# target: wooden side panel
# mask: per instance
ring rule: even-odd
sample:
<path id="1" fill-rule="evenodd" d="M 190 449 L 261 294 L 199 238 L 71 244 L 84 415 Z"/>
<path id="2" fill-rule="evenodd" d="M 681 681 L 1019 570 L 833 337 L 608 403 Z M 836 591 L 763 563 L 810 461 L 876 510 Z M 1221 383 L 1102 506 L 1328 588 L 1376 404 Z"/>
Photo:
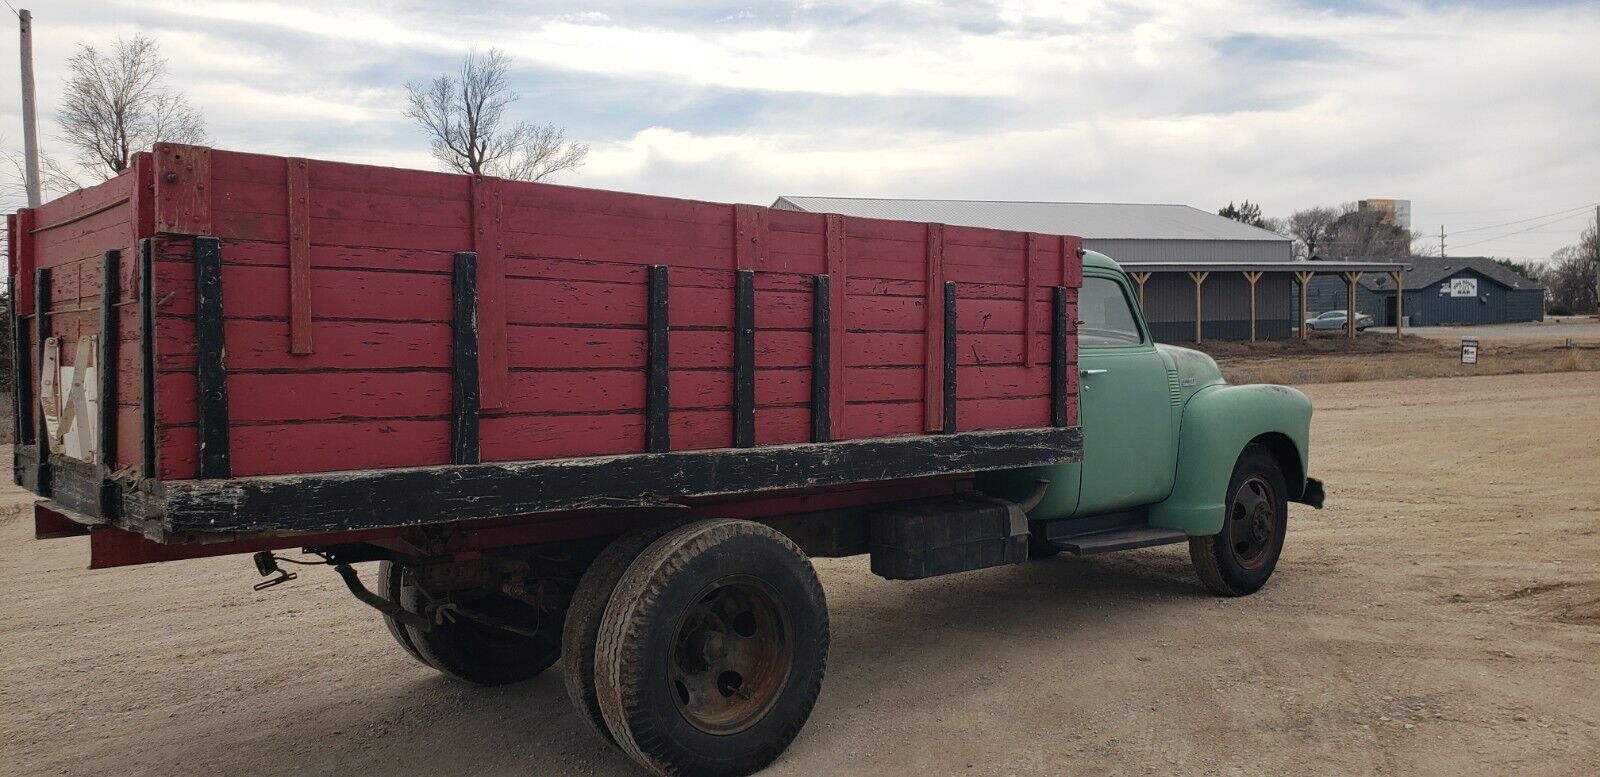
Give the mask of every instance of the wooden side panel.
<path id="1" fill-rule="evenodd" d="M 39 413 L 39 395 L 38 310 L 42 301 L 46 313 L 44 337 L 58 337 L 61 365 L 75 365 L 79 342 L 90 335 L 98 339 L 97 361 L 103 364 L 101 392 L 104 400 L 99 418 L 87 419 L 96 429 L 103 451 L 98 467 L 111 469 L 137 461 L 142 428 L 136 411 L 141 399 L 137 390 L 122 390 L 120 366 L 139 353 L 140 324 L 134 302 L 140 293 L 136 284 L 128 282 L 138 237 L 148 227 L 139 214 L 138 182 L 142 173 L 137 157 L 133 169 L 102 183 L 16 214 L 13 229 L 13 290 L 18 296 L 19 323 L 28 341 L 18 355 L 18 368 L 29 385 L 17 398 L 27 404 L 16 411 L 30 422 L 19 432 L 34 432 Z M 47 294 L 37 294 L 36 272 L 46 268 L 52 278 Z M 107 255 L 114 251 L 120 260 L 108 265 Z M 107 342 L 107 330 L 116 342 Z"/>
<path id="2" fill-rule="evenodd" d="M 1074 277 L 1058 237 L 835 216 L 307 160 L 301 176 L 295 159 L 217 151 L 206 157 L 209 228 L 220 240 L 233 475 L 237 476 L 444 464 L 463 438 L 451 384 L 454 256 L 475 251 L 480 411 L 476 424 L 482 462 L 790 443 L 915 434 L 951 425 L 963 431 L 1051 425 L 1051 371 L 1029 367 L 1051 361 L 1051 291 Z M 196 279 L 189 240 L 159 239 L 152 245 L 159 470 L 168 479 L 196 476 Z M 826 289 L 825 337 L 820 337 L 817 289 Z M 958 300 L 946 325 L 946 283 Z M 651 298 L 652 276 L 660 276 L 660 304 Z M 818 396 L 827 404 L 818 430 Z M 57 278 L 65 294 L 77 281 Z"/>

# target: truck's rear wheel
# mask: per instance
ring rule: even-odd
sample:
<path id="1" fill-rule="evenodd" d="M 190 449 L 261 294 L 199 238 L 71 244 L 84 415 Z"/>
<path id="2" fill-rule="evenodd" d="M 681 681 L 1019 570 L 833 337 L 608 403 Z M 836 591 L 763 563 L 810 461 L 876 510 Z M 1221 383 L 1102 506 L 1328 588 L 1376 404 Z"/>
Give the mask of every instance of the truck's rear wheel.
<path id="1" fill-rule="evenodd" d="M 468 683 L 489 686 L 519 682 L 536 676 L 556 662 L 560 654 L 560 619 L 549 617 L 525 603 L 493 590 L 450 591 L 444 596 L 431 595 L 413 582 L 403 579 L 400 588 L 400 604 L 410 612 L 424 612 L 426 603 L 448 597 L 449 601 L 502 622 L 532 626 L 533 635 L 518 633 L 493 626 L 458 613 L 444 618 L 425 631 L 409 626 L 403 627 L 420 660 L 445 674 Z"/>
<path id="2" fill-rule="evenodd" d="M 608 603 L 623 574 L 644 549 L 674 527 L 677 523 L 663 523 L 638 528 L 619 537 L 606 546 L 585 571 L 574 593 L 565 620 L 562 637 L 562 666 L 567 692 L 582 721 L 599 737 L 612 744 L 614 740 L 605 723 L 595 691 L 595 652 L 599 629 Z"/>
<path id="3" fill-rule="evenodd" d="M 1201 581 L 1213 593 L 1223 596 L 1241 596 L 1256 592 L 1270 578 L 1280 555 L 1287 527 L 1287 491 L 1284 477 L 1275 457 L 1263 446 L 1253 444 L 1246 447 L 1237 461 L 1228 486 L 1224 524 L 1220 532 L 1209 537 L 1190 537 L 1191 559 Z"/>
<path id="4" fill-rule="evenodd" d="M 678 527 L 650 545 L 627 569 L 615 589 L 600 625 L 595 664 L 597 695 L 605 723 L 618 744 L 639 763 L 657 774 L 745 775 L 765 767 L 782 753 L 806 722 L 820 690 L 830 640 L 824 593 L 807 558 L 787 537 L 764 525 L 739 520 L 709 520 Z"/>

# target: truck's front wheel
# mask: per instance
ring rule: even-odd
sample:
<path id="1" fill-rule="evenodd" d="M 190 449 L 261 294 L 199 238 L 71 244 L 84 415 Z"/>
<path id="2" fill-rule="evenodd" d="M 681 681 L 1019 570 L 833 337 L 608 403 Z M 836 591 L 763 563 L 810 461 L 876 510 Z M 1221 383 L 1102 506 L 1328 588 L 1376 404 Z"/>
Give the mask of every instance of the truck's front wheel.
<path id="1" fill-rule="evenodd" d="M 1263 446 L 1253 444 L 1246 447 L 1237 461 L 1228 488 L 1224 524 L 1220 532 L 1211 536 L 1190 538 L 1191 559 L 1200 579 L 1209 590 L 1220 596 L 1240 596 L 1253 593 L 1264 585 L 1273 572 L 1281 552 L 1287 526 L 1287 492 L 1284 477 L 1275 457 Z"/>
<path id="2" fill-rule="evenodd" d="M 767 766 L 782 753 L 804 725 L 819 693 L 830 640 L 824 593 L 807 558 L 787 537 L 764 525 L 740 520 L 709 520 L 681 526 L 654 542 L 630 565 L 616 587 L 600 625 L 595 657 L 596 693 L 605 722 L 618 744 L 640 764 L 658 774 L 745 775 Z"/>

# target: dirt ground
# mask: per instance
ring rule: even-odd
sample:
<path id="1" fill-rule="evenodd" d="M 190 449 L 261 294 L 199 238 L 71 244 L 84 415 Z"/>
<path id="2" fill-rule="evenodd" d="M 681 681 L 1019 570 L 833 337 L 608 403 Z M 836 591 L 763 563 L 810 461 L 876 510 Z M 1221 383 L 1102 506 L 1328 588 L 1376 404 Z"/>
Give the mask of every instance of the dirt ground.
<path id="1" fill-rule="evenodd" d="M 1307 388 L 1317 405 L 1312 471 L 1328 480 L 1329 509 L 1296 508 L 1278 576 L 1255 597 L 1222 601 L 1203 592 L 1178 545 L 1087 559 L 1066 558 L 911 583 L 873 578 L 864 559 L 820 561 L 835 631 L 828 679 L 810 724 L 769 775 L 1293 774 L 1600 775 L 1600 378 L 1591 372 L 1319 385 Z M 483 690 L 453 684 L 405 657 L 369 611 L 344 594 L 333 573 L 312 569 L 291 584 L 256 594 L 248 559 L 238 557 L 89 572 L 84 539 L 31 541 L 19 490 L 7 487 L 0 499 L 11 518 L 0 525 L 0 770 L 8 774 L 635 774 L 629 761 L 582 732 L 555 670 L 521 686 Z"/>

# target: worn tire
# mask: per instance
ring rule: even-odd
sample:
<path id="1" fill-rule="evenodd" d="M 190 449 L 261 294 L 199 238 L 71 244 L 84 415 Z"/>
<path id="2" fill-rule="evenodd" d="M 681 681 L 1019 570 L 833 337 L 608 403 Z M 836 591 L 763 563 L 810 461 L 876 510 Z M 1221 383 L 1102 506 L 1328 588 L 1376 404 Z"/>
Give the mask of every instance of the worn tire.
<path id="1" fill-rule="evenodd" d="M 1190 538 L 1190 555 L 1195 570 L 1207 589 L 1220 596 L 1244 596 L 1259 590 L 1272 575 L 1281 552 L 1287 526 L 1287 492 L 1285 480 L 1277 460 L 1264 446 L 1253 444 L 1246 447 L 1236 462 L 1224 501 L 1227 512 L 1221 532 L 1211 536 Z M 1250 532 L 1250 525 L 1266 528 L 1265 539 L 1260 531 Z M 1262 515 L 1260 510 L 1269 510 L 1271 515 Z"/>
<path id="2" fill-rule="evenodd" d="M 823 591 L 807 558 L 787 537 L 764 525 L 738 520 L 707 520 L 678 527 L 649 546 L 627 569 L 614 591 L 599 628 L 596 662 L 597 694 L 605 722 L 620 747 L 645 768 L 658 775 L 747 775 L 772 763 L 795 738 L 809 716 L 822 684 L 829 643 L 828 619 Z M 716 654 L 724 644 L 733 646 L 728 654 L 778 654 L 782 659 L 751 674 L 748 686 L 738 674 L 719 670 L 712 658 L 705 676 L 734 674 L 730 692 L 719 678 L 714 690 L 696 697 L 686 691 L 682 662 Z M 759 607 L 774 607 L 756 629 L 747 610 L 723 622 L 743 640 L 717 638 L 715 649 L 684 638 L 684 628 L 705 610 L 740 597 L 741 586 L 764 590 Z M 718 722 L 698 717 L 702 702 L 735 706 L 735 716 Z M 714 733 L 707 728 L 722 725 L 728 728 Z"/>
<path id="3" fill-rule="evenodd" d="M 595 691 L 595 652 L 599 629 L 608 603 L 619 581 L 630 565 L 645 548 L 679 524 L 675 522 L 648 525 L 623 534 L 606 546 L 585 571 L 573 595 L 564 623 L 562 638 L 562 667 L 567 694 L 580 718 L 591 731 L 608 743 L 616 744 L 606 724 Z"/>
<path id="4" fill-rule="evenodd" d="M 400 603 L 402 599 L 402 569 L 389 560 L 379 562 L 376 585 L 376 593 L 392 603 Z M 411 639 L 407 628 L 385 614 L 383 620 L 388 631 L 394 639 L 409 655 L 420 663 L 431 666 L 419 653 Z"/>
<path id="5" fill-rule="evenodd" d="M 403 627 L 421 660 L 442 673 L 455 679 L 478 685 L 491 686 L 520 682 L 536 676 L 555 663 L 560 657 L 560 631 L 553 626 L 539 636 L 526 636 L 483 625 L 463 618 L 438 624 L 425 632 L 409 626 Z M 474 607 L 505 617 L 522 614 L 523 605 L 496 591 L 471 602 Z M 421 612 L 422 594 L 417 585 L 401 585 L 401 605 L 412 612 Z"/>

